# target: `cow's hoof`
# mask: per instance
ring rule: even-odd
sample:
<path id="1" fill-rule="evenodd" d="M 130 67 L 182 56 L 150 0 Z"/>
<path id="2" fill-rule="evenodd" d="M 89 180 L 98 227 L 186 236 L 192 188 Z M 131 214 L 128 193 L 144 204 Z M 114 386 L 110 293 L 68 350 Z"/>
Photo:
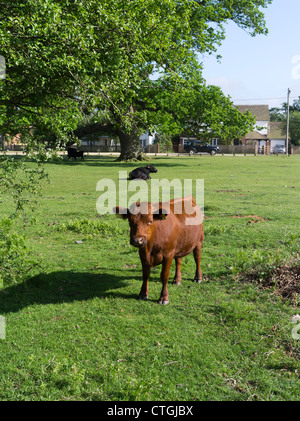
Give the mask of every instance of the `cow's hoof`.
<path id="1" fill-rule="evenodd" d="M 202 281 L 202 279 L 194 278 L 194 281 L 198 283 L 199 285 Z"/>
<path id="2" fill-rule="evenodd" d="M 181 281 L 177 281 L 174 279 L 172 283 L 174 285 L 181 285 Z"/>
<path id="3" fill-rule="evenodd" d="M 139 295 L 139 300 L 147 301 L 148 300 L 148 296 L 146 295 Z"/>
<path id="4" fill-rule="evenodd" d="M 169 304 L 169 300 L 160 299 L 159 302 L 159 304 L 164 305 L 165 305 Z"/>

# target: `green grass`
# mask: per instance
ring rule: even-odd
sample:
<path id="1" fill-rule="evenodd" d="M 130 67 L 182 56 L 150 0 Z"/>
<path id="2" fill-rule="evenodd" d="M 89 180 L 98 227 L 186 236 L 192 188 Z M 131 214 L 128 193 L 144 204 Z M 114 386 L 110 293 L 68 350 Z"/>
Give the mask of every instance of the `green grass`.
<path id="1" fill-rule="evenodd" d="M 99 217 L 96 211 L 96 183 L 103 178 L 118 180 L 118 170 L 130 170 L 137 165 L 113 162 L 113 157 L 90 157 L 84 162 L 54 162 L 46 164 L 51 183 L 46 185 L 25 228 L 25 235 L 34 255 L 44 269 L 25 282 L 0 290 L 0 314 L 6 318 L 6 340 L 0 340 L 0 400 L 129 400 L 298 400 L 300 395 L 299 341 L 292 337 L 292 316 L 300 311 L 290 302 L 285 302 L 271 289 L 261 289 L 257 283 L 246 282 L 238 273 L 256 267 L 262 272 L 266 266 L 277 264 L 300 251 L 300 157 L 202 157 L 154 157 L 150 160 L 159 170 L 152 178 L 205 179 L 205 240 L 202 259 L 203 283 L 193 284 L 194 264 L 192 255 L 184 257 L 182 286 L 169 285 L 170 305 L 158 306 L 160 290 L 160 267 L 152 270 L 148 302 L 137 300 L 141 284 L 141 269 L 137 250 L 129 244 L 128 223 L 111 215 Z M 4 216 L 12 205 L 4 195 L 1 199 L 1 211 Z M 20 222 L 20 234 L 24 228 Z"/>

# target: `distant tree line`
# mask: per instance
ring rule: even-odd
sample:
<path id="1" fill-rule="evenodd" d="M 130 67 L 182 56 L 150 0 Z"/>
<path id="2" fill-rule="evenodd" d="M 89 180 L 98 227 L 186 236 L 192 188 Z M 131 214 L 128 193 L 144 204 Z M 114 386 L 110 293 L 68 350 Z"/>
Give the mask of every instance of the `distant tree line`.
<path id="1" fill-rule="evenodd" d="M 289 108 L 289 132 L 291 139 L 291 143 L 295 145 L 300 145 L 300 95 L 298 99 L 294 100 L 293 104 Z M 285 101 L 281 106 L 277 108 L 275 107 L 270 109 L 270 117 L 271 121 L 278 122 L 282 122 L 282 134 L 286 134 L 287 124 L 287 104 Z"/>

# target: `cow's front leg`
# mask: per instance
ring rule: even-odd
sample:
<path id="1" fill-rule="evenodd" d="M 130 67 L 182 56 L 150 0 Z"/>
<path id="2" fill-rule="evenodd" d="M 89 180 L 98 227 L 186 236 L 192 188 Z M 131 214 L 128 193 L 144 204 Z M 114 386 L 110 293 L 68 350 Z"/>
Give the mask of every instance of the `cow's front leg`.
<path id="1" fill-rule="evenodd" d="M 182 258 L 175 257 L 176 267 L 175 276 L 172 284 L 181 285 L 181 270 Z"/>
<path id="2" fill-rule="evenodd" d="M 150 270 L 151 270 L 149 265 L 144 262 L 142 262 L 143 280 L 143 282 L 139 296 L 139 298 L 143 300 L 147 300 L 148 298 L 149 288 L 149 284 Z"/>
<path id="3" fill-rule="evenodd" d="M 165 257 L 163 258 L 161 275 L 162 287 L 161 295 L 159 301 L 160 304 L 168 304 L 169 302 L 168 295 L 167 286 L 171 264 L 173 259 L 173 255 L 170 257 Z"/>

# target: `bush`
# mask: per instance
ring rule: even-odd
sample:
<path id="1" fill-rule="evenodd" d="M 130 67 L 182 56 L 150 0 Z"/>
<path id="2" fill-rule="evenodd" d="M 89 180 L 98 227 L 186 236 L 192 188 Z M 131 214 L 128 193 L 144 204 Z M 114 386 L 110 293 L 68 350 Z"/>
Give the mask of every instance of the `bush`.
<path id="1" fill-rule="evenodd" d="M 40 264 L 27 247 L 24 237 L 18 234 L 14 229 L 14 224 L 17 220 L 18 216 L 26 217 L 25 209 L 30 208 L 33 210 L 33 198 L 39 194 L 43 180 L 47 179 L 47 175 L 44 170 L 41 159 L 38 155 L 35 159 L 35 165 L 30 168 L 26 163 L 26 159 L 17 159 L 5 155 L 0 157 L 0 192 L 7 194 L 12 198 L 14 204 L 10 208 L 10 217 L 7 216 L 0 219 L 0 288 L 12 285 L 23 281 L 32 274 L 34 268 L 40 267 Z"/>
<path id="2" fill-rule="evenodd" d="M 2 218 L 0 221 L 0 288 L 9 286 L 23 281 L 33 274 L 33 270 L 39 266 L 39 264 L 36 259 L 32 255 L 26 244 L 24 237 L 16 233 L 13 228 L 13 221 L 8 218 Z"/>
<path id="3" fill-rule="evenodd" d="M 32 198 L 40 193 L 42 182 L 47 179 L 47 175 L 40 161 L 39 160 L 33 168 L 29 168 L 26 164 L 25 159 L 16 159 L 13 157 L 2 156 L 0 159 L 0 192 L 8 194 L 12 197 L 14 204 L 14 214 L 25 213 L 25 208 L 32 204 Z"/>

